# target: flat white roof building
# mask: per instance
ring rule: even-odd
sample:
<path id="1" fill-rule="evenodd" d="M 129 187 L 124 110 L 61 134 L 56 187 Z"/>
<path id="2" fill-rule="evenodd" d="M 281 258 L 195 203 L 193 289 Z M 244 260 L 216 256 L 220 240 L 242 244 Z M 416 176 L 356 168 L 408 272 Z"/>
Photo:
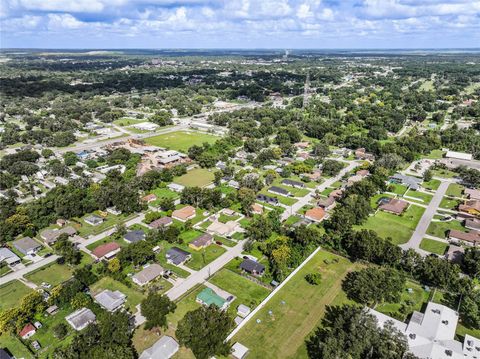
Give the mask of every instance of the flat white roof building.
<path id="1" fill-rule="evenodd" d="M 172 357 L 179 349 L 179 344 L 171 337 L 166 335 L 161 338 L 151 347 L 142 352 L 139 359 L 168 359 Z"/>
<path id="2" fill-rule="evenodd" d="M 96 317 L 94 313 L 89 309 L 84 307 L 76 311 L 65 317 L 66 321 L 71 325 L 73 329 L 79 331 L 85 328 L 96 320 Z"/>
<path id="3" fill-rule="evenodd" d="M 248 353 L 249 349 L 240 343 L 238 342 L 236 342 L 232 347 L 232 356 L 237 359 L 242 359 L 246 357 Z"/>
<path id="4" fill-rule="evenodd" d="M 454 339 L 458 320 L 458 313 L 454 310 L 440 304 L 429 302 L 426 309 L 425 314 L 415 311 L 408 323 L 404 323 L 369 308 L 369 313 L 376 317 L 379 326 L 383 327 L 386 322 L 391 322 L 396 329 L 406 336 L 408 343 L 410 352 L 421 359 L 471 359 L 480 358 L 480 339 L 466 335 L 463 343 Z"/>
<path id="5" fill-rule="evenodd" d="M 446 158 L 450 158 L 464 160 L 472 160 L 473 158 L 472 154 L 464 153 L 463 152 L 447 151 L 446 155 L 445 156 Z"/>

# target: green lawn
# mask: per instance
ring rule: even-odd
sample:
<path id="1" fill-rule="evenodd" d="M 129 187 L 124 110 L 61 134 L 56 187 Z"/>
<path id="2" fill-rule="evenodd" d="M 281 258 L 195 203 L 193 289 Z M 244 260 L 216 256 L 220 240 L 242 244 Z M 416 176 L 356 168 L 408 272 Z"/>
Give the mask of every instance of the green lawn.
<path id="1" fill-rule="evenodd" d="M 424 188 L 432 190 L 437 190 L 441 183 L 441 181 L 436 179 L 433 179 L 427 182 L 423 182 L 422 185 Z"/>
<path id="2" fill-rule="evenodd" d="M 406 193 L 405 197 L 411 197 L 415 198 L 411 200 L 418 200 L 419 203 L 424 204 L 429 204 L 431 200 L 433 197 L 432 195 L 422 192 L 415 191 L 411 190 L 410 190 Z"/>
<path id="3" fill-rule="evenodd" d="M 269 192 L 268 193 L 268 188 L 266 188 L 260 191 L 260 193 L 261 193 L 271 197 L 277 198 L 280 203 L 285 205 L 290 206 L 296 203 L 297 201 L 298 200 L 292 197 L 286 197 L 281 195 L 277 195 L 273 193 Z"/>
<path id="4" fill-rule="evenodd" d="M 444 152 L 441 150 L 433 150 L 426 156 L 424 156 L 424 158 L 431 159 L 441 159 L 443 156 Z"/>
<path id="5" fill-rule="evenodd" d="M 239 342 L 251 349 L 248 358 L 306 358 L 305 340 L 320 323 L 327 305 L 344 303 L 346 299 L 342 293 L 341 286 L 342 281 L 347 272 L 359 267 L 346 259 L 324 251 L 320 251 L 269 301 L 267 305 L 258 312 L 242 329 L 232 340 L 232 342 Z M 313 286 L 307 283 L 304 278 L 306 274 L 319 271 L 322 276 L 321 285 Z"/>
<path id="6" fill-rule="evenodd" d="M 201 305 L 196 302 L 196 297 L 205 287 L 204 285 L 200 285 L 195 287 L 176 302 L 177 306 L 175 312 L 168 315 L 167 317 L 169 329 L 174 331 L 176 328 L 178 323 L 184 316 L 188 312 L 196 309 Z"/>
<path id="7" fill-rule="evenodd" d="M 175 177 L 173 182 L 189 187 L 196 187 L 194 186 L 202 187 L 206 186 L 212 183 L 214 179 L 213 171 L 210 171 L 206 169 L 200 168 L 196 168 L 189 171 L 185 174 L 179 177 Z"/>
<path id="8" fill-rule="evenodd" d="M 127 296 L 126 305 L 132 313 L 136 312 L 135 306 L 139 304 L 143 300 L 144 296 L 142 293 L 133 288 L 129 288 L 124 284 L 115 280 L 110 277 L 104 277 L 89 287 L 92 292 L 92 296 L 97 294 L 103 290 L 108 289 L 113 291 L 118 290 Z"/>
<path id="9" fill-rule="evenodd" d="M 405 194 L 408 188 L 406 186 L 399 184 L 393 183 L 389 185 L 388 191 L 396 194 L 402 196 Z"/>
<path id="10" fill-rule="evenodd" d="M 403 321 L 414 311 L 421 311 L 424 304 L 428 302 L 430 294 L 431 293 L 427 291 L 419 284 L 411 281 L 407 281 L 405 288 L 401 295 L 401 300 L 397 303 L 383 303 L 374 308 L 378 311 L 395 318 Z M 403 314 L 400 309 L 405 306 L 408 307 L 408 310 L 403 309 Z"/>
<path id="11" fill-rule="evenodd" d="M 237 307 L 241 304 L 247 305 L 252 309 L 262 302 L 262 300 L 267 297 L 270 292 L 269 290 L 238 274 L 228 269 L 223 268 L 212 277 L 209 281 L 220 288 L 237 297 L 230 305 L 229 311 L 234 316 L 236 315 Z"/>
<path id="12" fill-rule="evenodd" d="M 107 215 L 102 223 L 96 226 L 93 226 L 83 221 L 83 218 L 90 216 L 87 214 L 80 219 L 76 218 L 77 222 L 81 223 L 81 228 L 77 228 L 79 235 L 85 238 L 91 235 L 95 235 L 115 226 L 116 224 L 124 222 L 134 217 L 136 215 L 131 215 L 127 216 L 123 214 L 117 216 L 110 214 Z M 92 213 L 99 215 L 98 210 Z"/>
<path id="13" fill-rule="evenodd" d="M 421 244 L 420 243 L 420 248 L 426 251 L 440 255 L 443 255 L 447 249 L 448 248 L 448 244 L 446 243 L 431 239 L 427 238 L 423 238 Z"/>
<path id="14" fill-rule="evenodd" d="M 453 178 L 457 176 L 458 174 L 454 172 L 447 169 L 436 169 L 432 171 L 433 176 L 445 178 Z"/>
<path id="15" fill-rule="evenodd" d="M 356 229 L 367 229 L 376 231 L 379 236 L 383 238 L 390 237 L 395 244 L 402 244 L 407 242 L 413 233 L 425 209 L 421 207 L 413 205 L 410 205 L 408 209 L 400 216 L 381 211 L 379 211 L 373 216 L 369 217 L 365 223 L 360 226 L 356 226 Z"/>
<path id="16" fill-rule="evenodd" d="M 458 197 L 463 197 L 463 192 L 465 188 L 465 187 L 459 184 L 455 183 L 451 183 L 448 187 L 446 193 L 447 196 Z"/>
<path id="17" fill-rule="evenodd" d="M 458 205 L 462 203 L 462 201 L 445 196 L 446 197 L 443 197 L 441 202 L 439 206 L 441 208 L 450 209 L 454 209 L 458 207 Z"/>
<path id="18" fill-rule="evenodd" d="M 158 204 L 162 199 L 169 198 L 176 199 L 180 197 L 180 195 L 176 192 L 169 190 L 171 189 L 165 188 L 157 188 L 148 193 L 152 193 L 157 196 L 157 200 L 151 203 L 154 205 Z"/>
<path id="19" fill-rule="evenodd" d="M 429 226 L 427 230 L 427 234 L 437 237 L 441 238 L 445 238 L 446 236 L 446 232 L 451 229 L 454 229 L 466 232 L 466 230 L 460 222 L 455 220 L 451 220 L 453 221 L 446 222 L 442 222 L 432 221 Z"/>
<path id="20" fill-rule="evenodd" d="M 28 287 L 21 282 L 17 280 L 8 283 L 0 287 L 0 310 L 2 310 L 14 307 L 18 304 L 23 297 L 32 291 L 32 289 Z"/>
<path id="21" fill-rule="evenodd" d="M 31 358 L 32 356 L 31 352 L 27 348 L 17 337 L 7 333 L 3 333 L 0 337 L 0 348 L 8 348 L 11 353 L 17 358 Z"/>
<path id="22" fill-rule="evenodd" d="M 209 134 L 197 132 L 189 131 L 177 131 L 148 138 L 145 140 L 148 144 L 156 146 L 184 152 L 186 153 L 191 146 L 196 145 L 201 145 L 206 142 L 211 143 L 215 142 L 219 138 Z"/>
<path id="23" fill-rule="evenodd" d="M 192 255 L 192 259 L 186 263 L 186 266 L 194 270 L 199 270 L 223 254 L 227 250 L 222 247 L 215 244 L 212 244 L 203 250 L 197 251 L 189 249 Z"/>
<path id="24" fill-rule="evenodd" d="M 127 118 L 124 118 L 113 121 L 115 122 L 112 123 L 119 126 L 128 126 L 149 121 L 146 119 L 141 119 Z"/>
<path id="25" fill-rule="evenodd" d="M 72 269 L 66 265 L 62 265 L 54 263 L 41 268 L 25 276 L 28 280 L 40 286 L 42 282 L 45 282 L 55 286 L 64 282 L 71 278 L 73 273 Z"/>

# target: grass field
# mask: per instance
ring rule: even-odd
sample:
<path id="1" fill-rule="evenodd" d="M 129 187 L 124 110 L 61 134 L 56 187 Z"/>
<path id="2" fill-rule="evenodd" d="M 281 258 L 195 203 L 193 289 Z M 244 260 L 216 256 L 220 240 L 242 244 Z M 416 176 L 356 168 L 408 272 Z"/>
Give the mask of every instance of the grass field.
<path id="1" fill-rule="evenodd" d="M 126 301 L 126 305 L 132 313 L 136 312 L 135 306 L 143 300 L 144 296 L 142 293 L 132 288 L 127 287 L 126 285 L 113 279 L 109 277 L 104 277 L 89 287 L 92 292 L 92 295 L 96 295 L 103 290 L 108 289 L 113 291 L 118 290 L 127 296 Z"/>
<path id="2" fill-rule="evenodd" d="M 214 179 L 214 173 L 206 169 L 200 168 L 196 168 L 189 171 L 185 174 L 181 176 L 174 179 L 174 182 L 180 184 L 184 186 L 193 187 L 197 186 L 198 187 L 203 187 L 208 185 L 212 183 Z"/>
<path id="3" fill-rule="evenodd" d="M 412 197 L 412 199 L 410 200 L 417 201 L 422 204 L 429 204 L 431 200 L 434 197 L 431 195 L 423 192 L 413 191 L 409 190 L 406 194 L 405 197 Z"/>
<path id="4" fill-rule="evenodd" d="M 459 184 L 455 183 L 451 183 L 448 187 L 446 193 L 447 196 L 458 197 L 463 197 L 463 191 L 465 188 L 465 187 Z"/>
<path id="5" fill-rule="evenodd" d="M 50 265 L 43 267 L 25 276 L 25 278 L 34 283 L 40 286 L 42 282 L 45 282 L 55 286 L 71 278 L 73 272 L 70 267 L 66 265 L 62 265 L 54 263 Z"/>
<path id="6" fill-rule="evenodd" d="M 432 171 L 433 176 L 445 178 L 453 178 L 457 176 L 458 174 L 454 172 L 447 169 L 436 169 Z"/>
<path id="7" fill-rule="evenodd" d="M 448 244 L 446 243 L 431 239 L 427 238 L 425 238 L 421 240 L 420 248 L 426 251 L 440 255 L 443 255 L 447 249 L 448 248 Z"/>
<path id="8" fill-rule="evenodd" d="M 267 297 L 270 292 L 269 290 L 238 274 L 228 269 L 223 268 L 212 277 L 209 281 L 220 288 L 237 297 L 231 304 L 228 310 L 234 316 L 236 315 L 237 307 L 241 304 L 247 305 L 252 309 L 258 305 L 263 299 Z"/>
<path id="9" fill-rule="evenodd" d="M 451 229 L 454 229 L 466 232 L 466 230 L 460 222 L 455 220 L 451 220 L 453 221 L 445 222 L 439 222 L 435 221 L 435 222 L 432 221 L 429 226 L 427 230 L 427 234 L 437 237 L 441 238 L 445 238 L 446 236 L 446 232 Z"/>
<path id="10" fill-rule="evenodd" d="M 408 209 L 400 216 L 388 213 L 379 210 L 374 216 L 369 217 L 367 221 L 362 226 L 356 226 L 356 229 L 367 229 L 376 231 L 379 236 L 383 238 L 390 237 L 395 244 L 402 244 L 407 242 L 413 233 L 425 209 L 421 207 L 413 205 L 410 205 Z"/>
<path id="11" fill-rule="evenodd" d="M 88 214 L 80 219 L 75 219 L 81 224 L 81 228 L 77 228 L 79 235 L 85 238 L 91 235 L 98 234 L 106 230 L 115 226 L 116 224 L 124 222 L 134 217 L 134 215 L 127 216 L 123 214 L 117 216 L 110 214 L 107 215 L 102 223 L 96 226 L 93 226 L 83 221 L 83 218 L 90 216 Z M 99 215 L 98 210 L 92 213 Z"/>
<path id="12" fill-rule="evenodd" d="M 0 348 L 6 348 L 17 358 L 28 358 L 32 357 L 32 355 L 22 342 L 16 337 L 11 334 L 3 333 L 0 337 Z"/>
<path id="13" fill-rule="evenodd" d="M 268 196 L 277 198 L 280 203 L 286 205 L 286 206 L 290 206 L 296 203 L 297 201 L 298 200 L 292 197 L 288 197 L 269 192 L 267 187 L 259 192 Z"/>
<path id="14" fill-rule="evenodd" d="M 424 158 L 431 159 L 441 159 L 443 157 L 444 151 L 440 150 L 433 150 L 426 156 L 424 156 Z"/>
<path id="15" fill-rule="evenodd" d="M 148 121 L 147 119 L 143 119 L 127 118 L 124 118 L 113 121 L 115 122 L 112 123 L 119 126 L 128 126 Z"/>
<path id="16" fill-rule="evenodd" d="M 211 143 L 215 142 L 219 138 L 209 134 L 197 132 L 178 131 L 151 137 L 146 139 L 146 143 L 156 146 L 166 148 L 183 152 L 187 152 L 190 147 L 194 145 L 201 145 L 206 142 Z"/>
<path id="17" fill-rule="evenodd" d="M 462 203 L 462 201 L 460 200 L 455 199 L 445 196 L 447 197 L 443 197 L 439 206 L 441 208 L 450 209 L 454 209 L 458 207 L 458 205 Z"/>
<path id="18" fill-rule="evenodd" d="M 0 287 L 0 310 L 11 308 L 19 304 L 20 299 L 33 290 L 19 281 L 15 280 L 8 283 Z"/>
<path id="19" fill-rule="evenodd" d="M 432 190 L 437 190 L 440 185 L 441 181 L 436 179 L 433 179 L 427 182 L 423 182 L 422 185 L 424 188 Z"/>
<path id="20" fill-rule="evenodd" d="M 323 316 L 327 305 L 338 304 L 347 301 L 341 289 L 342 280 L 348 271 L 355 269 L 357 265 L 353 264 L 346 259 L 324 251 L 320 251 L 268 302 L 266 306 L 259 311 L 232 340 L 233 343 L 237 341 L 250 348 L 249 358 L 306 358 L 305 338 L 317 327 Z M 322 276 L 321 284 L 317 286 L 310 285 L 304 280 L 305 275 L 316 271 L 320 272 Z"/>

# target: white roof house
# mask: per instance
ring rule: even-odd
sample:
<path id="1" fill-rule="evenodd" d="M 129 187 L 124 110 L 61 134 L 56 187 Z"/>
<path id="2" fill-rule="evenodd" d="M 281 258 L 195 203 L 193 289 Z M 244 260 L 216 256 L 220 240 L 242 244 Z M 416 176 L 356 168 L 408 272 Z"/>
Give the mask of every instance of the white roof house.
<path id="1" fill-rule="evenodd" d="M 480 339 L 466 335 L 463 343 L 454 339 L 458 320 L 458 313 L 454 310 L 440 304 L 429 302 L 426 309 L 425 314 L 415 311 L 408 323 L 404 323 L 369 308 L 369 313 L 376 317 L 379 326 L 383 327 L 386 322 L 391 322 L 393 326 L 406 336 L 408 343 L 410 352 L 421 359 L 469 359 L 480 358 Z"/>
<path id="2" fill-rule="evenodd" d="M 168 359 L 172 357 L 179 349 L 179 344 L 171 337 L 166 335 L 161 338 L 151 347 L 142 352 L 139 359 Z"/>
<path id="3" fill-rule="evenodd" d="M 236 342 L 232 347 L 232 356 L 237 359 L 242 359 L 246 357 L 248 353 L 249 349 L 240 343 L 238 342 Z"/>
<path id="4" fill-rule="evenodd" d="M 164 268 L 159 265 L 155 263 L 154 263 L 145 268 L 141 271 L 132 276 L 132 278 L 133 282 L 140 286 L 146 285 L 147 284 L 164 273 Z"/>
<path id="5" fill-rule="evenodd" d="M 451 151 L 447 151 L 445 155 L 446 158 L 450 158 L 464 160 L 471 160 L 473 159 L 473 155 L 471 154 L 460 152 Z"/>
<path id="6" fill-rule="evenodd" d="M 73 329 L 79 331 L 85 328 L 96 320 L 96 317 L 94 313 L 89 309 L 84 307 L 76 311 L 65 317 L 66 321 L 71 325 Z"/>
<path id="7" fill-rule="evenodd" d="M 237 308 L 237 313 L 240 317 L 244 318 L 250 314 L 251 310 L 252 309 L 243 304 L 240 304 Z"/>
<path id="8" fill-rule="evenodd" d="M 8 265 L 13 265 L 19 263 L 21 260 L 16 254 L 9 249 L 1 246 L 0 251 L 0 263 L 4 262 Z"/>
<path id="9" fill-rule="evenodd" d="M 117 310 L 122 307 L 126 300 L 126 295 L 121 292 L 117 290 L 113 291 L 106 289 L 95 296 L 94 299 L 105 309 L 110 312 L 113 312 Z"/>
<path id="10" fill-rule="evenodd" d="M 156 124 L 151 122 L 142 122 L 137 124 L 132 125 L 132 127 L 133 127 L 140 130 L 149 131 L 153 131 L 155 130 L 160 126 Z"/>

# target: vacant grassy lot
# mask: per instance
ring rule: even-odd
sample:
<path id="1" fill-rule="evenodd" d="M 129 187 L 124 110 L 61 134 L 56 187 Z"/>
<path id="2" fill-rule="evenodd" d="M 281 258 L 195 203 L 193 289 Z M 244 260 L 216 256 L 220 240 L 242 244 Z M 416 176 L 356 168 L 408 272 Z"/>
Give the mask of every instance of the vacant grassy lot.
<path id="1" fill-rule="evenodd" d="M 432 171 L 433 176 L 445 178 L 453 178 L 457 176 L 457 173 L 454 172 L 447 169 L 436 169 Z"/>
<path id="2" fill-rule="evenodd" d="M 439 222 L 435 221 L 435 222 L 432 221 L 429 226 L 427 230 L 427 234 L 437 237 L 441 238 L 445 238 L 446 236 L 446 232 L 451 229 L 454 229 L 466 232 L 467 231 L 459 221 L 453 220 L 452 221 L 446 222 Z"/>
<path id="3" fill-rule="evenodd" d="M 0 348 L 8 348 L 11 353 L 17 358 L 30 358 L 32 354 L 29 351 L 21 341 L 16 336 L 7 333 L 3 333 L 0 337 Z"/>
<path id="4" fill-rule="evenodd" d="M 426 204 L 425 205 L 429 204 L 431 200 L 434 197 L 431 195 L 423 192 L 413 191 L 409 190 L 406 194 L 405 196 L 406 198 L 411 197 L 413 198 L 409 200 L 417 201 L 422 204 Z"/>
<path id="5" fill-rule="evenodd" d="M 95 295 L 104 290 L 108 289 L 113 291 L 118 290 L 127 296 L 126 304 L 133 314 L 136 312 L 135 306 L 139 304 L 143 300 L 144 296 L 142 293 L 132 288 L 127 287 L 126 285 L 113 279 L 109 277 L 104 277 L 89 287 L 92 292 L 92 295 Z"/>
<path id="6" fill-rule="evenodd" d="M 465 188 L 465 187 L 459 184 L 455 183 L 452 183 L 448 186 L 446 194 L 447 196 L 458 197 L 463 197 L 463 192 Z"/>
<path id="7" fill-rule="evenodd" d="M 426 251 L 440 255 L 443 255 L 447 249 L 448 248 L 448 244 L 446 243 L 431 239 L 427 238 L 423 238 L 421 244 L 420 243 L 420 248 Z"/>
<path id="8" fill-rule="evenodd" d="M 214 179 L 214 175 L 213 172 L 206 169 L 200 168 L 196 168 L 189 171 L 185 174 L 181 176 L 174 179 L 174 182 L 180 184 L 184 186 L 193 187 L 203 187 L 208 185 L 212 183 Z"/>
<path id="9" fill-rule="evenodd" d="M 166 148 L 183 152 L 187 152 L 190 147 L 194 145 L 201 145 L 206 142 L 211 143 L 215 142 L 219 138 L 209 134 L 197 132 L 182 131 L 178 131 L 147 138 L 146 141 L 148 144 L 160 147 Z"/>
<path id="10" fill-rule="evenodd" d="M 458 207 L 458 205 L 462 203 L 462 202 L 463 201 L 459 200 L 445 196 L 446 197 L 443 197 L 441 202 L 439 206 L 441 208 L 450 209 L 454 209 Z"/>
<path id="11" fill-rule="evenodd" d="M 407 242 L 413 233 L 425 209 L 421 207 L 413 205 L 410 205 L 408 209 L 400 216 L 388 213 L 379 210 L 374 216 L 369 217 L 367 221 L 362 226 L 356 226 L 357 229 L 367 229 L 376 231 L 379 236 L 383 238 L 390 237 L 395 244 L 402 244 Z"/>
<path id="12" fill-rule="evenodd" d="M 54 263 L 41 268 L 25 276 L 28 280 L 40 286 L 42 282 L 45 282 L 55 286 L 71 278 L 73 272 L 71 268 L 66 265 L 62 265 Z"/>
<path id="13" fill-rule="evenodd" d="M 437 190 L 440 185 L 441 181 L 436 179 L 433 179 L 427 182 L 423 182 L 422 185 L 424 188 L 432 190 Z"/>
<path id="14" fill-rule="evenodd" d="M 267 297 L 270 292 L 269 290 L 238 274 L 228 269 L 224 268 L 215 274 L 209 281 L 220 288 L 237 297 L 231 304 L 229 310 L 233 315 L 236 315 L 237 307 L 241 304 L 247 305 L 252 309 L 258 305 L 263 299 Z"/>
<path id="15" fill-rule="evenodd" d="M 77 222 L 81 223 L 80 227 L 76 226 L 80 236 L 85 238 L 91 235 L 95 235 L 115 226 L 116 224 L 124 222 L 134 217 L 136 215 L 131 215 L 127 216 L 123 214 L 117 216 L 110 214 L 107 215 L 102 223 L 96 226 L 93 226 L 85 222 L 84 222 L 83 218 L 89 217 L 89 213 L 80 219 L 76 218 Z M 98 210 L 92 213 L 98 215 L 99 215 Z"/>
<path id="16" fill-rule="evenodd" d="M 112 123 L 119 126 L 128 126 L 149 121 L 146 119 L 141 119 L 127 118 L 124 118 L 113 121 L 115 122 Z"/>
<path id="17" fill-rule="evenodd" d="M 441 150 L 433 150 L 426 156 L 424 156 L 424 158 L 431 159 L 441 159 L 443 156 L 444 152 Z"/>
<path id="18" fill-rule="evenodd" d="M 0 287 L 0 310 L 11 308 L 19 304 L 20 299 L 33 290 L 19 281 L 15 280 L 8 283 Z"/>
<path id="19" fill-rule="evenodd" d="M 250 349 L 249 358 L 306 358 L 305 339 L 318 325 L 324 314 L 325 306 L 332 304 L 338 304 L 347 301 L 341 290 L 341 283 L 347 272 L 358 267 L 346 259 L 324 251 L 321 251 L 309 262 L 271 299 L 267 305 L 258 312 L 232 340 L 232 342 L 239 341 Z M 313 286 L 307 283 L 304 278 L 306 274 L 319 271 L 322 276 L 321 285 Z"/>

